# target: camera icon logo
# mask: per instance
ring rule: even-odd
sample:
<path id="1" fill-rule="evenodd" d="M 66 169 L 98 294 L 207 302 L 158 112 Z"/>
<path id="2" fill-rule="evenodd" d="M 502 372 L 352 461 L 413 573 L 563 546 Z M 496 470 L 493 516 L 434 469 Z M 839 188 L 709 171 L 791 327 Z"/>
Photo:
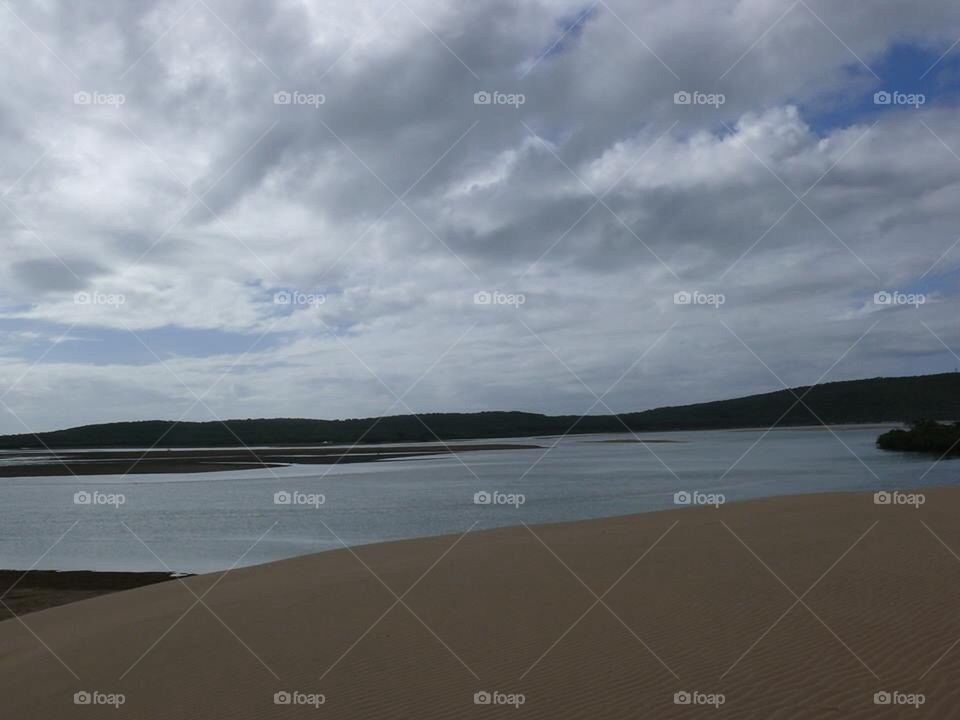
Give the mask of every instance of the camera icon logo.
<path id="1" fill-rule="evenodd" d="M 892 498 L 891 493 L 885 491 L 881 491 L 874 494 L 874 503 L 877 505 L 887 505 L 891 504 Z"/>
<path id="2" fill-rule="evenodd" d="M 274 93 L 273 100 L 275 105 L 290 105 L 292 102 L 292 93 L 285 91 L 281 91 Z"/>
<path id="3" fill-rule="evenodd" d="M 79 505 L 90 505 L 92 502 L 92 496 L 90 492 L 84 491 L 79 491 L 74 494 L 74 504 Z"/>
<path id="4" fill-rule="evenodd" d="M 674 503 L 677 505 L 690 505 L 692 500 L 690 492 L 686 491 L 680 491 L 674 494 Z"/>
<path id="5" fill-rule="evenodd" d="M 880 305 L 890 305 L 893 301 L 893 297 L 891 293 L 887 291 L 882 291 L 875 293 L 874 298 L 875 304 Z"/>
<path id="6" fill-rule="evenodd" d="M 877 105 L 891 105 L 893 100 L 892 93 L 885 91 L 880 91 L 874 94 L 874 103 Z"/>
<path id="7" fill-rule="evenodd" d="M 275 705 L 290 705 L 293 699 L 291 693 L 284 691 L 279 691 L 274 694 L 273 699 Z"/>
<path id="8" fill-rule="evenodd" d="M 492 702 L 492 696 L 490 692 L 484 691 L 479 691 L 474 694 L 474 705 L 490 705 Z"/>
<path id="9" fill-rule="evenodd" d="M 91 93 L 85 91 L 81 91 L 74 94 L 73 100 L 76 105 L 90 105 L 92 102 L 92 97 Z"/>
<path id="10" fill-rule="evenodd" d="M 674 94 L 674 104 L 679 105 L 690 105 L 692 102 L 692 97 L 691 93 L 684 91 L 680 91 Z"/>
<path id="11" fill-rule="evenodd" d="M 92 701 L 92 696 L 89 692 L 85 691 L 80 691 L 75 693 L 73 697 L 73 701 L 75 705 L 90 705 Z"/>
<path id="12" fill-rule="evenodd" d="M 292 293 L 285 291 L 281 291 L 274 294 L 274 303 L 278 305 L 290 305 L 292 302 Z"/>
<path id="13" fill-rule="evenodd" d="M 879 691 L 874 694 L 874 703 L 877 705 L 890 705 L 892 702 L 892 696 L 890 692 L 886 691 Z"/>
<path id="14" fill-rule="evenodd" d="M 473 97 L 473 101 L 475 105 L 488 105 L 492 103 L 492 96 L 490 92 L 484 91 L 477 91 Z"/>
<path id="15" fill-rule="evenodd" d="M 686 691 L 679 691 L 674 694 L 674 704 L 679 705 L 689 705 L 692 701 L 692 697 L 690 693 Z"/>
<path id="16" fill-rule="evenodd" d="M 691 304 L 692 300 L 692 294 L 687 291 L 681 291 L 674 294 L 674 304 L 679 305 L 687 305 Z"/>
<path id="17" fill-rule="evenodd" d="M 274 504 L 279 505 L 290 505 L 292 502 L 292 495 L 290 492 L 281 490 L 274 494 Z"/>
<path id="18" fill-rule="evenodd" d="M 485 291 L 480 291 L 474 294 L 474 303 L 478 305 L 490 305 L 492 302 L 492 293 Z"/>
<path id="19" fill-rule="evenodd" d="M 481 491 L 474 494 L 473 501 L 475 505 L 490 505 L 492 502 L 492 496 L 490 492 L 485 491 Z"/>

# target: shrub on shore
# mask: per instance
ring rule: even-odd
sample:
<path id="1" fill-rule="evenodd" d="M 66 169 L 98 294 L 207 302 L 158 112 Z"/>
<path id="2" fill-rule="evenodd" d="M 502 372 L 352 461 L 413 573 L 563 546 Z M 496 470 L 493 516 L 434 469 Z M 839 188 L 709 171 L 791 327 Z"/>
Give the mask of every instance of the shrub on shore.
<path id="1" fill-rule="evenodd" d="M 878 447 L 887 450 L 940 453 L 947 453 L 960 455 L 960 422 L 950 423 L 941 423 L 934 421 L 922 420 L 913 424 L 909 430 L 895 429 L 881 435 L 877 440 Z"/>

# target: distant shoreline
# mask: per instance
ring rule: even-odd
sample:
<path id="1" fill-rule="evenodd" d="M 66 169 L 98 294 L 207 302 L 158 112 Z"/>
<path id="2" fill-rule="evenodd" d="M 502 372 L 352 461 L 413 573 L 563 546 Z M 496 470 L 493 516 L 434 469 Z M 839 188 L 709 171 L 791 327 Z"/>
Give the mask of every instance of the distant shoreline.
<path id="1" fill-rule="evenodd" d="M 229 419 L 203 422 L 172 420 L 119 421 L 44 432 L 0 436 L 0 449 L 19 450 L 27 449 L 241 447 L 366 444 L 425 442 L 462 442 L 472 439 L 500 440 L 544 436 L 628 433 L 656 433 L 784 427 L 809 427 L 849 425 L 895 425 L 921 418 L 942 421 L 960 417 L 960 372 L 921 376 L 852 380 L 789 388 L 731 399 L 602 415 L 555 415 L 518 411 L 436 412 L 329 420 L 308 418 Z"/>
<path id="2" fill-rule="evenodd" d="M 294 465 L 359 463 L 408 458 L 436 456 L 477 451 L 543 449 L 540 445 L 513 443 L 488 443 L 484 444 L 437 444 L 413 448 L 398 446 L 370 446 L 306 448 L 302 447 L 280 447 L 256 450 L 239 448 L 192 450 L 187 448 L 166 450 L 56 451 L 49 453 L 27 452 L 3 454 L 2 458 L 25 461 L 20 464 L 0 465 L 0 478 L 146 474 L 201 473 L 256 469 L 269 469 Z M 51 462 L 35 462 L 39 459 L 49 459 Z"/>
<path id="3" fill-rule="evenodd" d="M 288 445 L 248 447 L 161 448 L 145 450 L 95 447 L 43 450 L 32 449 L 0 450 L 0 460 L 23 459 L 22 463 L 0 464 L 0 479 L 20 477 L 55 477 L 142 474 L 206 473 L 242 470 L 273 469 L 294 465 L 363 463 L 484 451 L 544 449 L 542 445 L 518 442 L 524 440 L 550 441 L 563 436 L 595 444 L 683 444 L 688 440 L 659 437 L 640 437 L 647 434 L 658 436 L 697 432 L 743 432 L 830 431 L 832 427 L 847 429 L 884 430 L 901 427 L 901 422 L 880 423 L 836 423 L 829 427 L 822 425 L 803 425 L 639 432 L 579 433 L 509 437 L 517 442 L 489 442 L 498 438 L 464 438 L 455 443 L 435 442 L 382 443 L 352 444 L 348 443 Z M 594 435 L 619 435 L 623 437 L 590 440 Z"/>

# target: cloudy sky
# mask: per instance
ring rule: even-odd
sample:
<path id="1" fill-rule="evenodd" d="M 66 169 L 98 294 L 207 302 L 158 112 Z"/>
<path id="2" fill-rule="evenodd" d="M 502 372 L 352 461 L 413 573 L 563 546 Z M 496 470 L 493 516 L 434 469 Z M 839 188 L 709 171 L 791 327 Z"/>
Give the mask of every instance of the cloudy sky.
<path id="1" fill-rule="evenodd" d="M 960 365 L 956 304 L 960 274 L 960 83 L 960 5 L 953 1 L 625 0 L 580 1 L 280 0 L 3 0 L 0 4 L 0 239 L 0 433 L 124 419 L 288 416 L 333 418 L 434 411 L 502 409 L 573 413 L 637 410 L 840 379 L 946 371 Z"/>

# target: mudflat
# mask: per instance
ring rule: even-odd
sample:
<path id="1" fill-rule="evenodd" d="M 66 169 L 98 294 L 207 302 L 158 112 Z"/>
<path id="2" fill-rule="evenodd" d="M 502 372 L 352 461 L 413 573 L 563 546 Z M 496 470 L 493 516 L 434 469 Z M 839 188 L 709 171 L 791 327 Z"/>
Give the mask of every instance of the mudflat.
<path id="1" fill-rule="evenodd" d="M 52 451 L 44 453 L 8 453 L 2 457 L 8 464 L 0 465 L 0 477 L 65 476 L 216 472 L 221 471 L 279 467 L 292 464 L 333 464 L 367 462 L 478 451 L 538 449 L 540 445 L 511 443 L 470 443 L 455 445 L 441 444 L 429 445 L 294 447 L 203 449 L 83 451 Z"/>

